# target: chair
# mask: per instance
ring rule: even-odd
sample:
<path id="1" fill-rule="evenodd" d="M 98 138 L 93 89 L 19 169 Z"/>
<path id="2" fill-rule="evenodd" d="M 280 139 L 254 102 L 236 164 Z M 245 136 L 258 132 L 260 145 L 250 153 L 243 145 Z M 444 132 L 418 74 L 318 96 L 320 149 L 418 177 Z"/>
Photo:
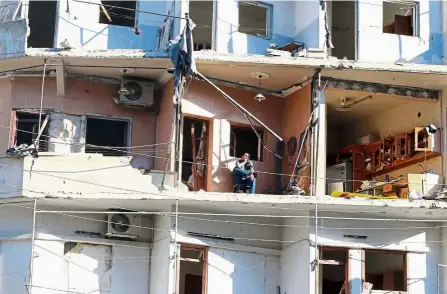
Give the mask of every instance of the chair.
<path id="1" fill-rule="evenodd" d="M 251 187 L 245 184 L 237 184 L 233 186 L 234 190 L 234 193 L 240 193 L 242 190 L 242 193 L 247 193 L 247 190 L 251 189 L 249 188 Z M 256 172 L 253 173 L 255 180 L 257 177 L 258 173 Z"/>

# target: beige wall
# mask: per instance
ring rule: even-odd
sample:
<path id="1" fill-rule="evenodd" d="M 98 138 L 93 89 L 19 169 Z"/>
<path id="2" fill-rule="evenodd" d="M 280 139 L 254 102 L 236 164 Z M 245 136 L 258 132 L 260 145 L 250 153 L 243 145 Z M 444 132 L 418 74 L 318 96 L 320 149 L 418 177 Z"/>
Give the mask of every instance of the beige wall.
<path id="1" fill-rule="evenodd" d="M 183 114 L 199 116 L 212 119 L 213 121 L 212 163 L 213 167 L 212 176 L 212 191 L 221 192 L 227 192 L 232 191 L 233 180 L 231 176 L 231 170 L 236 159 L 229 154 L 230 148 L 230 123 L 248 124 L 247 119 L 211 86 L 203 82 L 194 80 L 191 84 L 188 90 L 188 95 L 183 102 Z M 284 99 L 271 96 L 267 96 L 265 101 L 259 102 L 253 99 L 255 93 L 227 87 L 221 87 L 223 90 L 275 132 L 281 134 L 281 118 Z M 275 172 L 276 168 L 276 157 L 265 149 L 263 151 L 263 162 L 256 161 L 254 164 L 257 171 Z M 275 184 L 275 176 L 259 173 L 257 181 L 256 193 L 261 193 L 270 186 L 274 190 Z M 273 150 L 276 150 L 277 141 L 275 137 L 266 131 L 264 133 L 264 144 Z"/>
<path id="2" fill-rule="evenodd" d="M 358 138 L 367 134 L 370 133 L 378 137 L 378 139 L 393 135 L 397 135 L 404 132 L 409 131 L 415 127 L 420 126 L 424 126 L 430 123 L 440 126 L 441 121 L 440 114 L 440 103 L 426 102 L 412 102 L 402 99 L 402 106 L 397 107 L 357 122 L 343 128 L 342 136 L 343 140 L 339 143 L 345 142 L 341 147 L 355 143 Z M 422 113 L 420 117 L 417 116 L 418 112 Z"/>
<path id="3" fill-rule="evenodd" d="M 77 115 L 94 114 L 130 118 L 132 123 L 131 146 L 153 144 L 154 142 L 154 117 L 150 111 L 137 110 L 125 108 L 114 103 L 112 97 L 116 96 L 117 85 L 81 80 L 67 79 L 66 92 L 65 98 L 56 96 L 56 78 L 46 78 L 43 105 L 43 109 L 50 109 L 69 114 Z M 9 111 L 13 108 L 34 108 L 38 109 L 40 105 L 42 79 L 31 77 L 17 77 L 11 82 L 12 88 L 9 101 L 12 102 L 2 109 L 2 122 L 8 120 L 9 125 Z M 6 149 L 8 136 L 5 134 L 0 137 L 0 148 Z M 8 92 L 3 90 L 0 86 L 0 92 L 2 95 L 2 101 L 8 101 Z M 4 83 L 10 80 L 1 80 L 0 83 Z"/>
<path id="4" fill-rule="evenodd" d="M 285 98 L 282 115 L 282 135 L 286 142 L 293 136 L 297 137 L 298 146 L 294 156 L 287 156 L 287 154 L 283 153 L 282 170 L 282 174 L 292 174 L 299 148 L 300 135 L 305 129 L 308 123 L 311 110 L 310 111 L 311 93 L 311 86 L 310 84 Z M 307 168 L 299 174 L 303 176 L 299 182 L 300 187 L 309 192 L 310 178 L 311 173 L 310 166 L 311 159 L 310 156 L 310 145 L 308 148 L 308 140 L 306 140 L 302 153 L 300 157 L 300 163 L 304 158 L 308 152 L 307 161 L 309 164 Z M 290 178 L 289 176 L 282 176 L 282 188 L 286 185 Z M 310 134 L 308 134 L 308 138 L 309 140 Z"/>
<path id="5" fill-rule="evenodd" d="M 11 101 L 11 81 L 8 77 L 4 79 L 0 79 L 0 153 L 2 153 L 8 148 L 9 138 L 10 117 Z"/>
<path id="6" fill-rule="evenodd" d="M 157 96 L 159 99 L 160 106 L 159 113 L 157 120 L 156 141 L 158 144 L 162 143 L 166 143 L 170 141 L 172 123 L 173 123 L 173 82 L 174 81 L 170 80 L 158 91 Z M 164 170 L 167 154 L 168 149 L 169 145 L 157 145 L 156 149 L 157 151 L 157 157 L 155 163 L 155 168 L 158 170 Z"/>

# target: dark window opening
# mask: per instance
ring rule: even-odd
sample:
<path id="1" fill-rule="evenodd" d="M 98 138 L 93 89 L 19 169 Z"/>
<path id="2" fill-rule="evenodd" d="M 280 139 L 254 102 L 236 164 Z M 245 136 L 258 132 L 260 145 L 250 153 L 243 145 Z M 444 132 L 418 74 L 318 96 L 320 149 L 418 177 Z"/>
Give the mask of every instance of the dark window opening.
<path id="1" fill-rule="evenodd" d="M 54 46 L 55 29 L 56 21 L 57 1 L 29 1 L 28 16 L 29 23 L 28 24 L 30 32 L 27 41 L 27 46 L 30 48 L 53 48 Z"/>
<path id="2" fill-rule="evenodd" d="M 264 3 L 253 1 L 239 1 L 239 26 L 238 30 L 239 32 L 251 35 L 263 37 L 269 37 L 270 35 L 272 6 Z"/>
<path id="3" fill-rule="evenodd" d="M 36 139 L 39 131 L 39 114 L 35 113 L 17 112 L 16 115 L 16 136 L 14 145 L 19 146 L 23 144 L 32 145 Z M 48 122 L 45 127 L 39 140 L 39 151 L 44 152 L 48 151 L 49 142 L 48 134 L 49 126 Z M 41 121 L 42 125 L 47 115 L 42 114 Z"/>
<path id="4" fill-rule="evenodd" d="M 99 7 L 100 11 L 99 23 L 121 26 L 131 27 L 135 27 L 136 9 L 136 1 L 100 1 L 104 5 Z"/>
<path id="5" fill-rule="evenodd" d="M 320 253 L 321 257 L 319 262 L 320 268 L 321 294 L 349 294 L 349 287 L 347 279 L 347 269 L 348 249 L 342 249 L 332 248 L 322 247 Z"/>
<path id="6" fill-rule="evenodd" d="M 370 288 L 372 284 L 372 290 L 395 291 L 406 291 L 406 254 L 397 252 L 382 252 L 365 250 L 365 282 L 370 284 Z"/>
<path id="7" fill-rule="evenodd" d="M 207 256 L 207 249 L 199 247 L 191 247 L 182 244 L 180 252 L 180 261 L 179 284 L 179 294 L 203 294 L 202 289 L 206 289 L 206 274 L 207 262 L 206 264 Z"/>
<path id="8" fill-rule="evenodd" d="M 331 15 L 330 19 L 331 39 L 334 46 L 331 50 L 331 55 L 340 59 L 346 58 L 349 60 L 356 60 L 356 6 L 355 1 L 329 1 L 329 10 Z"/>
<path id="9" fill-rule="evenodd" d="M 418 7 L 418 3 L 398 2 L 383 2 L 383 33 L 412 36 L 417 36 L 417 23 Z"/>
<path id="10" fill-rule="evenodd" d="M 127 148 L 128 142 L 129 122 L 124 120 L 117 120 L 98 118 L 87 117 L 86 147 L 85 152 L 88 153 L 99 153 L 105 156 L 127 156 L 128 152 Z"/>
<path id="11" fill-rule="evenodd" d="M 212 49 L 212 37 L 213 13 L 213 9 L 214 1 L 189 1 L 189 10 L 190 18 L 194 20 L 194 22 L 201 25 L 195 27 L 193 32 L 194 51 L 207 50 Z"/>
<path id="12" fill-rule="evenodd" d="M 239 158 L 246 152 L 250 154 L 250 159 L 254 161 L 263 161 L 263 147 L 260 140 L 263 140 L 264 132 L 261 130 L 257 130 L 259 137 L 257 136 L 251 127 L 231 126 L 230 145 L 230 156 Z"/>

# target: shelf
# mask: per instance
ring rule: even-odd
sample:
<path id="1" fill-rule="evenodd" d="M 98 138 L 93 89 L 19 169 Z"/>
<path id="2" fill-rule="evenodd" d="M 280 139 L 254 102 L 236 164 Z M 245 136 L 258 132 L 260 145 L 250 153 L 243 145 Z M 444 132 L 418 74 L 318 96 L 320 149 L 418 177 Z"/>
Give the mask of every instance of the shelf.
<path id="1" fill-rule="evenodd" d="M 369 176 L 375 176 L 387 173 L 396 170 L 415 164 L 424 161 L 425 157 L 427 160 L 429 159 L 440 156 L 440 153 L 430 152 L 421 152 L 409 158 L 402 160 L 398 160 L 394 162 L 391 166 L 386 167 L 379 171 L 376 171 L 364 172 L 364 175 Z"/>

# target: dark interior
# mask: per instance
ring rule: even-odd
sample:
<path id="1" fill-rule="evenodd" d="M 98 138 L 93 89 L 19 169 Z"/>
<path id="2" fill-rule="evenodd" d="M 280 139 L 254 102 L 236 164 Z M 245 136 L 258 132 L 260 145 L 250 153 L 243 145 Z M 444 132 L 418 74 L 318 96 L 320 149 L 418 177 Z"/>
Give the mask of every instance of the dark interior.
<path id="1" fill-rule="evenodd" d="M 182 169 L 182 180 L 187 182 L 189 178 L 192 174 L 192 163 L 193 159 L 192 146 L 191 127 L 193 123 L 195 126 L 195 138 L 200 139 L 202 131 L 202 125 L 204 121 L 196 119 L 184 118 L 183 131 L 183 149 L 182 154 L 183 158 Z M 196 139 L 196 153 L 199 146 L 200 141 Z"/>
<path id="2" fill-rule="evenodd" d="M 252 128 L 248 127 L 231 126 L 230 149 L 230 156 L 240 158 L 244 153 L 248 152 L 250 155 L 250 159 L 256 161 L 262 161 L 262 149 L 258 157 L 259 140 Z M 260 137 L 263 138 L 263 132 L 258 130 L 257 131 Z"/>
<path id="3" fill-rule="evenodd" d="M 98 118 L 93 118 L 87 117 L 87 126 L 86 143 L 92 145 L 109 147 L 110 148 L 90 146 L 86 145 L 86 153 L 100 153 L 106 156 L 127 156 L 127 150 L 122 147 L 128 146 L 128 122 L 121 120 L 114 120 Z"/>
<path id="4" fill-rule="evenodd" d="M 345 272 L 345 265 L 321 265 L 322 269 L 322 294 L 343 294 L 348 293 L 347 289 L 342 289 L 346 279 Z M 346 257 L 346 251 L 334 251 L 323 251 L 322 255 L 323 255 L 322 259 L 339 261 L 345 263 Z"/>
<path id="5" fill-rule="evenodd" d="M 53 48 L 54 46 L 57 1 L 29 1 L 29 11 L 28 13 L 30 33 L 28 39 L 28 47 L 33 48 Z"/>
<path id="6" fill-rule="evenodd" d="M 39 130 L 39 114 L 31 113 L 17 112 L 16 116 L 17 118 L 16 146 L 23 144 L 31 145 L 36 138 Z M 48 127 L 49 125 L 48 122 L 45 128 L 39 141 L 39 151 L 48 151 L 48 137 L 46 137 L 48 134 Z M 42 115 L 41 119 L 42 124 L 45 119 L 47 115 Z"/>
<path id="7" fill-rule="evenodd" d="M 99 7 L 100 11 L 100 15 L 99 22 L 105 24 L 115 25 L 119 26 L 134 27 L 135 25 L 136 5 L 136 1 L 101 1 L 105 9 L 112 20 L 111 23 L 101 7 Z"/>

